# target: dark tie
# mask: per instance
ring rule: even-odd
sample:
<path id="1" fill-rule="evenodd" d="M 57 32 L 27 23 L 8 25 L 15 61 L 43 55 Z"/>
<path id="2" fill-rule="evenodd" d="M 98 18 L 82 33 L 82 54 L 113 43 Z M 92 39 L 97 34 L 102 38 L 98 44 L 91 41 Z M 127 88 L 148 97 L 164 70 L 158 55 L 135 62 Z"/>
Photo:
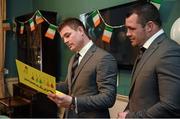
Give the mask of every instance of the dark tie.
<path id="1" fill-rule="evenodd" d="M 146 48 L 142 47 L 141 47 L 139 51 L 138 55 L 136 59 L 136 61 L 133 68 L 133 72 L 135 72 L 136 69 L 139 62 L 142 57 L 143 53 L 145 52 Z"/>
<path id="2" fill-rule="evenodd" d="M 72 66 L 72 72 L 71 70 L 72 74 L 71 76 L 73 80 L 75 73 L 78 66 L 78 61 L 80 54 L 78 53 L 76 54 L 75 55 L 74 60 Z"/>
<path id="3" fill-rule="evenodd" d="M 137 57 L 137 65 L 138 63 L 142 57 L 144 52 L 145 52 L 146 48 L 142 47 L 141 47 L 139 51 L 139 53 Z"/>

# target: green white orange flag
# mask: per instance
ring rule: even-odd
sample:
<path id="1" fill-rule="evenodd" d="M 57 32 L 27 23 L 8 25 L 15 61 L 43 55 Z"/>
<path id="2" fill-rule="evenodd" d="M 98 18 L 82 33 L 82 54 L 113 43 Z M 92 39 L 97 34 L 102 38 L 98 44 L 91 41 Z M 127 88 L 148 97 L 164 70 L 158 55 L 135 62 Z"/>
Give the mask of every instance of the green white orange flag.
<path id="1" fill-rule="evenodd" d="M 151 0 L 151 3 L 155 5 L 159 10 L 160 8 L 160 7 L 162 0 Z"/>
<path id="2" fill-rule="evenodd" d="M 97 27 L 100 23 L 100 17 L 97 11 L 97 10 L 92 13 L 92 14 L 94 26 Z"/>
<path id="3" fill-rule="evenodd" d="M 24 25 L 25 24 L 21 23 L 20 28 L 20 34 L 23 34 L 24 32 Z"/>
<path id="4" fill-rule="evenodd" d="M 102 40 L 107 43 L 110 43 L 111 38 L 113 30 L 111 27 L 107 26 L 106 25 L 103 33 Z"/>
<path id="5" fill-rule="evenodd" d="M 50 39 L 54 39 L 55 34 L 56 32 L 57 26 L 56 26 L 52 24 L 50 24 L 48 29 L 45 35 L 45 37 L 49 38 Z"/>
<path id="6" fill-rule="evenodd" d="M 36 15 L 35 22 L 36 20 L 36 24 L 40 24 L 40 23 L 44 22 L 44 20 L 40 12 L 38 11 Z"/>
<path id="7" fill-rule="evenodd" d="M 30 30 L 33 31 L 35 30 L 35 25 L 33 19 L 31 19 L 29 20 L 30 26 Z"/>

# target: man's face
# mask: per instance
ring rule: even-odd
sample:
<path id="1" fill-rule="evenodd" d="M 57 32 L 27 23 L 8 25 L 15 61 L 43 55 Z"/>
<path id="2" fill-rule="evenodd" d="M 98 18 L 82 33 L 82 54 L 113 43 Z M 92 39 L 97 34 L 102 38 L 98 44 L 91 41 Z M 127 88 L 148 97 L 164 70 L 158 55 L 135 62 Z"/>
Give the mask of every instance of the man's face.
<path id="1" fill-rule="evenodd" d="M 65 26 L 60 32 L 61 37 L 66 45 L 68 46 L 70 50 L 75 52 L 79 51 L 82 47 L 83 41 L 82 36 L 83 32 L 79 29 L 81 28 L 77 28 L 77 31 L 73 29 L 68 26 Z"/>
<path id="2" fill-rule="evenodd" d="M 139 23 L 138 22 L 138 15 L 136 14 L 132 14 L 132 15 L 127 18 L 126 17 L 125 23 L 126 29 L 127 27 L 127 32 L 126 34 L 129 39 L 130 39 L 132 47 L 133 46 L 142 46 L 144 43 L 146 39 L 146 31 L 144 27 L 141 27 L 143 26 Z"/>

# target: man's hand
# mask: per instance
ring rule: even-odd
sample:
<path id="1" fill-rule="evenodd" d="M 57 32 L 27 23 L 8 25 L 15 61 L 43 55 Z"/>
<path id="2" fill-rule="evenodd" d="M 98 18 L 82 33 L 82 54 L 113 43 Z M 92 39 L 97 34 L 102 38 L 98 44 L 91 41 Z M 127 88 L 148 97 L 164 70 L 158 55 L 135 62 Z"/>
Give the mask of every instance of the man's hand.
<path id="1" fill-rule="evenodd" d="M 64 94 L 62 95 L 54 94 L 50 93 L 49 95 L 48 93 L 48 98 L 55 102 L 59 108 L 60 107 L 69 108 L 72 102 L 72 97 L 68 95 Z"/>
<path id="2" fill-rule="evenodd" d="M 118 119 L 125 119 L 125 118 L 128 113 L 129 112 L 119 112 L 118 115 Z"/>

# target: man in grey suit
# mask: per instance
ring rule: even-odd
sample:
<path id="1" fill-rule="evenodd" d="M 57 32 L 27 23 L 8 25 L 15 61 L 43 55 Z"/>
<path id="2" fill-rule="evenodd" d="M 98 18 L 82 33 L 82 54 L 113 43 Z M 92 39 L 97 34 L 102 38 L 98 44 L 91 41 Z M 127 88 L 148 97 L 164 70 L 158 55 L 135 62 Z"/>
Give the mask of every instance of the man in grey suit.
<path id="1" fill-rule="evenodd" d="M 66 93 L 62 95 L 54 94 L 49 94 L 48 97 L 55 102 L 58 106 L 66 108 L 65 113 L 65 118 L 110 118 L 108 109 L 114 105 L 116 98 L 116 93 L 117 65 L 116 61 L 112 55 L 102 49 L 98 48 L 90 39 L 87 33 L 85 28 L 80 20 L 75 18 L 68 18 L 59 26 L 58 30 L 64 42 L 69 48 L 70 50 L 79 54 L 78 61 L 77 65 L 75 62 L 76 57 L 77 56 L 73 55 L 69 62 L 67 78 L 66 78 L 65 82 L 61 82 L 57 87 L 61 92 Z M 78 65 L 77 68 L 74 66 Z"/>
<path id="2" fill-rule="evenodd" d="M 125 23 L 127 30 L 126 36 L 127 35 L 131 41 L 132 46 L 137 46 L 144 51 L 141 58 L 138 57 L 133 69 L 132 76 L 132 82 L 129 97 L 129 102 L 127 107 L 125 111 L 118 113 L 118 118 L 147 118 L 170 117 L 180 117 L 180 46 L 174 41 L 168 38 L 161 27 L 161 22 L 159 12 L 155 6 L 148 2 L 139 4 L 133 7 L 127 15 Z"/>

